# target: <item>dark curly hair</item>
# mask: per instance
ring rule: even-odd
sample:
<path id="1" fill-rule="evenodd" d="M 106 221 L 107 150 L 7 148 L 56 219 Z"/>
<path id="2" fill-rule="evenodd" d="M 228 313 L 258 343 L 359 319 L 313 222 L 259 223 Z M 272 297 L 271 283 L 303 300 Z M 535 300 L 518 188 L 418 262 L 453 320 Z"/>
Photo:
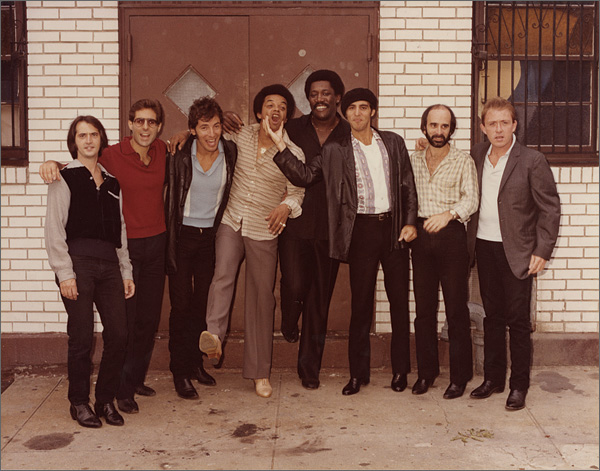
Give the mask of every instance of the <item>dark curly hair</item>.
<path id="1" fill-rule="evenodd" d="M 195 100 L 189 109 L 188 116 L 188 129 L 195 129 L 199 120 L 208 121 L 215 116 L 218 116 L 221 123 L 223 122 L 223 112 L 220 106 L 215 99 L 207 96 Z"/>
<path id="2" fill-rule="evenodd" d="M 259 91 L 254 100 L 253 109 L 257 122 L 260 122 L 258 115 L 261 111 L 266 97 L 270 95 L 278 95 L 283 97 L 287 102 L 287 119 L 289 120 L 293 117 L 295 110 L 295 101 L 293 96 L 285 86 L 280 84 L 274 84 L 265 87 Z"/>
<path id="3" fill-rule="evenodd" d="M 325 69 L 321 69 L 314 72 L 310 74 L 306 80 L 304 89 L 307 100 L 309 98 L 310 90 L 312 83 L 318 81 L 325 81 L 329 82 L 334 91 L 335 95 L 344 96 L 345 88 L 342 80 L 339 75 L 335 72 L 330 70 Z"/>

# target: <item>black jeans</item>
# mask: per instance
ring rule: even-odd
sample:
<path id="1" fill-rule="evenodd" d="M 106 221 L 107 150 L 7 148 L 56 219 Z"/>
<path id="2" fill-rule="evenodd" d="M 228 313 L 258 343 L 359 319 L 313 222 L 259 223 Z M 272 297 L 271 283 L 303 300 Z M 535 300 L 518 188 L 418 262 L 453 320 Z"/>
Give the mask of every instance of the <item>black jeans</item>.
<path id="1" fill-rule="evenodd" d="M 327 330 L 328 312 L 340 262 L 329 257 L 328 240 L 302 239 L 288 236 L 284 231 L 279 238 L 279 254 L 281 274 L 281 295 L 282 329 L 291 330 L 297 323 L 301 313 L 303 317 L 297 367 L 300 378 L 310 380 L 318 380 L 320 371 Z"/>
<path id="2" fill-rule="evenodd" d="M 100 316 L 103 327 L 102 335 L 104 346 L 95 389 L 96 401 L 103 403 L 112 402 L 119 386 L 121 371 L 123 364 L 127 339 L 127 329 L 124 287 L 118 263 L 92 257 L 71 255 L 76 279 L 78 294 L 77 300 L 62 299 L 68 315 L 67 327 L 68 339 L 68 376 L 69 384 L 68 397 L 70 402 L 75 405 L 85 404 L 89 403 L 91 364 L 91 356 L 94 332 L 94 302 Z"/>
<path id="3" fill-rule="evenodd" d="M 370 379 L 370 328 L 372 323 L 374 307 L 374 296 L 379 264 L 381 262 L 384 275 L 384 284 L 389 303 L 392 328 L 391 357 L 393 374 L 405 374 L 410 372 L 409 319 L 408 295 L 409 281 L 409 251 L 404 248 L 390 250 L 392 225 L 391 216 L 380 220 L 375 217 L 357 215 L 354 226 L 348 260 L 349 264 L 351 291 L 351 316 L 349 338 L 349 358 L 351 378 Z"/>
<path id="4" fill-rule="evenodd" d="M 215 242 L 216 228 L 199 228 L 182 225 L 178 240 L 176 258 L 177 272 L 169 277 L 169 290 L 171 305 L 171 310 L 169 322 L 169 335 L 170 369 L 175 379 L 190 377 L 194 367 L 202 364 L 202 353 L 199 349 L 199 339 L 201 332 L 207 329 L 206 319 L 207 303 L 209 288 L 213 277 L 215 264 Z"/>
<path id="5" fill-rule="evenodd" d="M 506 329 L 508 325 L 511 363 L 510 389 L 526 390 L 529 388 L 532 353 L 530 311 L 532 276 L 519 280 L 513 273 L 507 261 L 502 243 L 476 239 L 476 253 L 481 294 L 485 312 L 484 325 L 484 379 L 505 385 L 507 366 Z"/>
<path id="6" fill-rule="evenodd" d="M 473 376 L 472 346 L 470 327 L 470 316 L 468 306 L 468 285 L 469 259 L 464 225 L 458 221 L 452 221 L 444 228 L 436 233 L 429 233 L 423 229 L 423 219 L 419 218 L 417 226 L 418 236 L 412 243 L 413 284 L 416 304 L 415 333 L 418 369 L 419 378 L 432 380 L 439 375 L 437 315 L 438 310 L 439 288 L 441 283 L 448 325 L 449 347 L 450 379 L 452 383 L 460 385 L 467 383 Z"/>
<path id="7" fill-rule="evenodd" d="M 117 395 L 117 399 L 133 398 L 136 387 L 144 383 L 154 347 L 155 336 L 160 320 L 165 279 L 165 256 L 166 232 L 155 236 L 144 238 L 128 239 L 128 248 L 133 268 L 133 273 L 136 290 L 135 295 L 126 301 L 128 330 L 129 334 L 125 361 L 121 378 L 121 384 Z"/>

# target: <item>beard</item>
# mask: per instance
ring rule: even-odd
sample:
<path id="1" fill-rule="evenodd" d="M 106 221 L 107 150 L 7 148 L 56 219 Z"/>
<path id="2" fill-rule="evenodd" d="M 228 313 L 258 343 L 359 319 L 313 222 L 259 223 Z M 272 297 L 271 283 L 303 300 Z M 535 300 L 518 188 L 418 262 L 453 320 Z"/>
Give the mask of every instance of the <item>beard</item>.
<path id="1" fill-rule="evenodd" d="M 437 148 L 441 148 L 445 146 L 450 140 L 451 138 L 449 134 L 448 136 L 440 135 L 442 134 L 430 136 L 427 131 L 425 131 L 425 135 L 427 139 L 431 146 Z"/>

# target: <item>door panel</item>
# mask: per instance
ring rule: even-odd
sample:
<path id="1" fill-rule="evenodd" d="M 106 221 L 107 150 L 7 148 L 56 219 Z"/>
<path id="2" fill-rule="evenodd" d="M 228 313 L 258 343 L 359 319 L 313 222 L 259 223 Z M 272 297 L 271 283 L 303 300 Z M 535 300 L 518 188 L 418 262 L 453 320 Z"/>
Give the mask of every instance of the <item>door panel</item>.
<path id="1" fill-rule="evenodd" d="M 187 112 L 188 108 L 184 108 L 185 114 L 165 93 L 190 66 L 216 91 L 216 98 L 224 110 L 240 110 L 243 117 L 248 111 L 239 106 L 247 103 L 248 89 L 248 57 L 247 53 L 248 31 L 248 17 L 193 17 L 177 16 L 155 17 L 138 16 L 131 19 L 131 76 L 131 104 L 140 98 L 154 97 L 160 100 L 164 108 L 166 117 L 161 136 L 165 140 L 178 131 L 187 128 Z"/>
<path id="2" fill-rule="evenodd" d="M 121 64 L 123 69 L 121 135 L 127 135 L 126 116 L 129 106 L 139 98 L 150 97 L 160 99 L 166 114 L 161 137 L 164 141 L 180 130 L 187 129 L 187 107 L 182 105 L 180 99 L 172 100 L 174 88 L 180 86 L 190 102 L 196 98 L 193 83 L 203 82 L 217 93 L 215 97 L 224 110 L 236 111 L 246 123 L 254 122 L 252 105 L 255 94 L 266 85 L 280 83 L 294 89 L 297 100 L 306 101 L 303 92 L 305 78 L 312 71 L 322 68 L 336 70 L 343 80 L 347 90 L 357 87 L 369 87 L 376 90 L 377 55 L 370 40 L 376 32 L 378 13 L 374 2 L 304 2 L 291 8 L 282 5 L 244 6 L 242 2 L 187 2 L 173 3 L 153 2 L 143 5 L 139 2 L 120 2 Z M 347 264 L 341 264 L 330 310 L 328 329 L 336 331 L 348 331 L 350 316 L 350 290 Z M 230 327 L 232 331 L 243 331 L 244 264 L 241 265 Z M 170 304 L 166 287 L 159 331 L 167 332 Z M 279 272 L 275 288 L 277 303 L 274 326 L 277 332 L 280 326 Z M 196 81 L 184 88 L 182 77 L 190 77 Z M 295 116 L 303 114 L 298 108 Z"/>

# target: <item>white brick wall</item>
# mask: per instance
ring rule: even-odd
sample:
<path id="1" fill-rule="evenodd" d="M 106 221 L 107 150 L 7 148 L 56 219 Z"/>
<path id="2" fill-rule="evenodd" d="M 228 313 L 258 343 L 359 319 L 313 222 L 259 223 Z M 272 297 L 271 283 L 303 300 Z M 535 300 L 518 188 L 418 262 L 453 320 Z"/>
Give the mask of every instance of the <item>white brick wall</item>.
<path id="1" fill-rule="evenodd" d="M 118 141 L 119 89 L 117 2 L 27 1 L 29 39 L 29 118 L 30 168 L 1 168 L 1 260 L 2 332 L 53 332 L 66 330 L 66 317 L 44 249 L 43 233 L 46 187 L 38 176 L 39 165 L 47 160 L 69 161 L 70 157 L 66 148 L 66 135 L 69 124 L 78 114 L 92 114 L 101 119 L 107 130 L 111 143 Z M 458 128 L 454 137 L 458 148 L 469 149 L 471 61 L 470 52 L 472 3 L 468 1 L 451 2 L 407 1 L 403 2 L 381 2 L 379 94 L 380 100 L 379 127 L 397 132 L 405 138 L 410 150 L 421 133 L 419 128 L 421 112 L 431 104 L 441 102 L 452 107 L 458 118 Z M 558 246 L 548 268 L 538 279 L 537 314 L 537 330 L 541 332 L 598 332 L 598 207 L 599 168 L 576 167 L 572 168 L 552 168 L 559 186 L 563 215 Z M 390 332 L 389 309 L 380 272 L 378 281 L 376 328 L 378 332 Z M 414 297 L 410 292 L 411 314 L 414 319 Z M 443 303 L 441 303 L 440 327 L 443 321 Z"/>
<path id="2" fill-rule="evenodd" d="M 29 137 L 30 155 L 30 168 L 2 168 L 1 176 L 2 214 L 1 222 L 2 260 L 2 332 L 45 332 L 66 331 L 66 318 L 44 247 L 43 230 L 47 189 L 38 175 L 39 166 L 46 160 L 70 161 L 71 157 L 66 146 L 66 135 L 71 121 L 80 114 L 92 114 L 101 120 L 112 143 L 118 141 L 118 55 L 117 2 L 83 1 L 27 1 L 29 54 L 28 61 Z"/>
<path id="3" fill-rule="evenodd" d="M 443 103 L 452 107 L 457 117 L 458 125 L 454 138 L 457 148 L 470 149 L 471 50 L 472 5 L 470 1 L 455 2 L 415 1 L 397 2 L 385 1 L 381 3 L 380 28 L 380 70 L 379 93 L 380 98 L 379 127 L 394 131 L 406 138 L 408 149 L 414 149 L 415 140 L 423 135 L 420 130 L 420 118 L 425 108 L 433 103 Z M 547 270 L 538 277 L 536 325 L 539 332 L 599 332 L 598 308 L 599 269 L 598 256 L 598 167 L 570 168 L 553 168 L 559 191 L 563 215 L 557 248 Z M 378 332 L 390 332 L 389 308 L 380 271 L 376 297 L 377 301 L 376 328 Z M 443 297 L 440 292 L 439 329 L 444 324 Z M 415 316 L 414 295 L 410 292 L 411 322 Z"/>

